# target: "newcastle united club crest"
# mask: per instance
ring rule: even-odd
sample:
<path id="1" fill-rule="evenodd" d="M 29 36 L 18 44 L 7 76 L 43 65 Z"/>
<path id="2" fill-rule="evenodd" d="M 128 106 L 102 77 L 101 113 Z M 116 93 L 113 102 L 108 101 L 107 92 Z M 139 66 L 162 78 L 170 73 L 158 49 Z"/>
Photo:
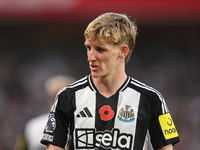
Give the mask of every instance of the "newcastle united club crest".
<path id="1" fill-rule="evenodd" d="M 125 122 L 131 122 L 135 120 L 133 108 L 132 110 L 131 106 L 127 105 L 126 104 L 125 108 L 121 108 L 121 110 L 120 110 L 117 118 L 122 121 Z"/>

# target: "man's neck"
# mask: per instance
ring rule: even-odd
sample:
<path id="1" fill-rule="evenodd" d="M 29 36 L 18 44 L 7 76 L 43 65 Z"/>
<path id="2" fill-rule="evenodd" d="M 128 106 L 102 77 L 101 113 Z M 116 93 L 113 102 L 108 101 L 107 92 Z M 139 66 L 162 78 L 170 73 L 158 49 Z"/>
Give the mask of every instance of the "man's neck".
<path id="1" fill-rule="evenodd" d="M 116 75 L 113 77 L 108 76 L 96 78 L 92 78 L 94 84 L 98 90 L 100 94 L 107 98 L 110 97 L 116 93 L 117 91 L 123 84 L 126 80 L 127 79 L 127 75 L 125 73 L 121 73 L 121 74 Z"/>

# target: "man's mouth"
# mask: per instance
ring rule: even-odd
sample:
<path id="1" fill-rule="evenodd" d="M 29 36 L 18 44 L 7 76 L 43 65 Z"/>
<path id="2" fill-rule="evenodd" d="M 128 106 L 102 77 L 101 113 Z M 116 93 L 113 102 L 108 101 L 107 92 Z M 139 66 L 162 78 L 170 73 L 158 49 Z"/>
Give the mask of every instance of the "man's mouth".
<path id="1" fill-rule="evenodd" d="M 91 70 L 94 71 L 99 67 L 96 65 L 90 65 Z"/>

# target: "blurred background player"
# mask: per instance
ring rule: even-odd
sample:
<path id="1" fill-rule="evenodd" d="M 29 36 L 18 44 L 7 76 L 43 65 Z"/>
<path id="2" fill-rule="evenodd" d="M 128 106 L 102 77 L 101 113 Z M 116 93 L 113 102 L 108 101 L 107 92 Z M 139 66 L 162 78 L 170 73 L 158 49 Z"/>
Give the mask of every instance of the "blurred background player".
<path id="1" fill-rule="evenodd" d="M 31 119 L 26 123 L 24 130 L 24 134 L 19 136 L 16 143 L 15 150 L 45 150 L 46 148 L 46 146 L 45 146 L 40 143 L 40 139 L 41 139 L 45 124 L 47 123 L 48 113 L 46 113 Z M 47 93 L 49 109 L 53 104 L 55 97 L 58 91 L 62 88 L 75 81 L 75 80 L 73 77 L 61 75 L 58 75 L 47 80 L 45 85 L 45 89 Z"/>

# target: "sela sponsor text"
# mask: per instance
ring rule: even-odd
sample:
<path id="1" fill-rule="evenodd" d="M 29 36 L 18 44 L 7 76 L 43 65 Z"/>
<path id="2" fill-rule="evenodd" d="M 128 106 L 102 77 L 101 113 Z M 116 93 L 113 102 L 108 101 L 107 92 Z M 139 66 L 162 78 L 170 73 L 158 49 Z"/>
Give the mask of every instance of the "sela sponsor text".
<path id="1" fill-rule="evenodd" d="M 117 149 L 115 148 L 122 149 L 131 149 L 133 137 L 131 134 L 124 133 L 120 133 L 120 130 L 115 128 L 111 131 L 103 131 L 105 132 L 99 131 L 95 131 L 95 129 L 90 129 L 87 128 L 83 129 L 76 129 L 75 133 L 76 137 L 76 148 L 79 149 L 79 148 L 82 149 L 86 148 L 91 149 L 102 147 L 106 149 L 111 148 Z"/>

